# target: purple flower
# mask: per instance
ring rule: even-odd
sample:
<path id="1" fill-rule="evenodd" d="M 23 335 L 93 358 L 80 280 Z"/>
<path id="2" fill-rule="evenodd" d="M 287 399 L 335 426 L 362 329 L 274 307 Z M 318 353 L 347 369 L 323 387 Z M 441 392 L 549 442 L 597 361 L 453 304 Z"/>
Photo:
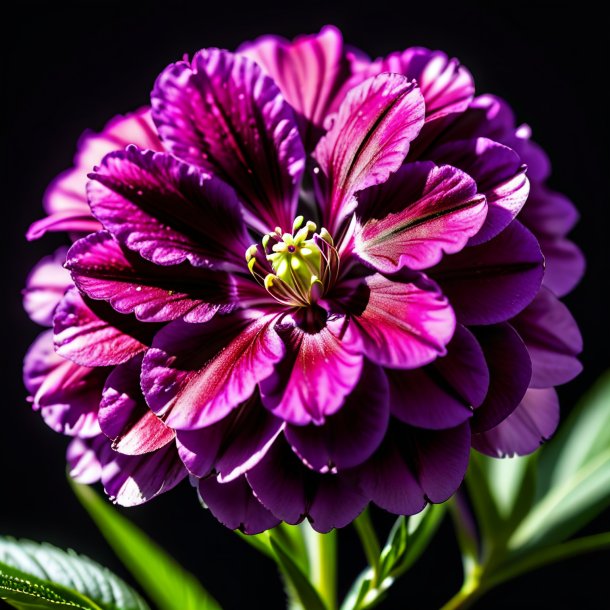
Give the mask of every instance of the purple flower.
<path id="1" fill-rule="evenodd" d="M 494 456 L 529 453 L 554 432 L 559 414 L 555 387 L 578 375 L 581 340 L 577 325 L 558 297 L 572 289 L 583 272 L 582 255 L 566 237 L 577 216 L 570 202 L 545 186 L 549 162 L 501 100 L 488 96 L 475 98 L 471 73 L 443 53 L 415 48 L 371 62 L 362 52 L 345 49 L 338 30 L 327 26 L 320 34 L 291 41 L 269 36 L 243 46 L 237 53 L 207 48 L 161 72 L 152 94 L 153 132 L 146 110 L 111 123 L 103 133 L 84 140 L 84 148 L 99 151 L 84 200 L 83 183 L 69 191 L 62 177 L 47 194 L 47 203 L 72 192 L 68 203 L 46 206 L 50 216 L 32 226 L 30 238 L 49 230 L 68 230 L 77 240 L 66 255 L 67 274 L 61 275 L 57 259 L 43 261 L 27 282 L 26 308 L 38 323 L 53 319 L 55 351 L 45 333 L 26 356 L 25 379 L 34 404 L 51 427 L 75 437 L 67 454 L 73 475 L 88 483 L 101 479 L 109 495 L 130 506 L 175 486 L 188 472 L 202 500 L 223 524 L 251 533 L 308 518 L 319 532 L 346 525 L 370 502 L 397 514 L 415 514 L 429 502 L 443 502 L 455 492 L 465 473 L 471 446 Z M 69 181 L 81 180 L 82 153 Z"/>

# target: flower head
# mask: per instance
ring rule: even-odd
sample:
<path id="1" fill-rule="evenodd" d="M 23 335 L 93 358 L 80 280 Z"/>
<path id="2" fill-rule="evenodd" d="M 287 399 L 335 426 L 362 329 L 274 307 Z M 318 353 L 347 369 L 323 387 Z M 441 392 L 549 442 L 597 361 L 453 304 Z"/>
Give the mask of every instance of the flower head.
<path id="1" fill-rule="evenodd" d="M 572 317 L 556 296 L 575 286 L 583 267 L 579 251 L 564 237 L 575 219 L 570 202 L 546 189 L 547 163 L 525 128 L 516 128 L 506 103 L 486 95 L 475 99 L 471 74 L 443 53 L 414 48 L 374 61 L 344 48 L 338 30 L 325 27 L 320 34 L 291 41 L 269 36 L 243 46 L 237 53 L 208 48 L 163 70 L 153 89 L 151 109 L 110 124 L 117 150 L 97 159 L 84 197 L 33 226 L 31 238 L 57 227 L 79 237 L 66 255 L 63 283 L 36 284 L 41 273 L 33 272 L 25 302 L 37 322 L 53 317 L 55 352 L 46 334 L 26 358 L 26 381 L 34 403 L 53 427 L 76 437 L 68 456 L 74 473 L 88 481 L 100 478 L 119 503 L 134 504 L 167 490 L 189 474 L 203 501 L 223 524 L 251 533 L 308 518 L 319 532 L 348 524 L 370 501 L 396 514 L 411 514 L 453 495 L 464 475 L 471 446 L 494 455 L 530 452 L 555 430 L 558 408 L 554 387 L 579 373 L 580 336 Z M 558 221 L 568 210 L 572 220 Z"/>

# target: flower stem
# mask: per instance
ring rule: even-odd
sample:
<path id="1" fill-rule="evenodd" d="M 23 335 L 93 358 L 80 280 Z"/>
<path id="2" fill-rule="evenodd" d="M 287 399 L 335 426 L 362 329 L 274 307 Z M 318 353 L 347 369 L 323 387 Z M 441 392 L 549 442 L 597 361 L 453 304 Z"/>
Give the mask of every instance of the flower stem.
<path id="1" fill-rule="evenodd" d="M 373 571 L 373 580 L 372 584 L 375 588 L 379 583 L 379 563 L 381 548 L 370 518 L 368 507 L 354 520 L 353 523 L 361 542 L 366 558 Z"/>
<path id="2" fill-rule="evenodd" d="M 481 570 L 480 566 L 475 566 L 467 576 L 461 588 L 440 610 L 463 610 L 470 607 L 483 593 L 485 589 L 481 585 Z"/>
<path id="3" fill-rule="evenodd" d="M 306 524 L 302 526 L 309 559 L 311 581 L 329 610 L 337 610 L 337 554 L 336 529 L 325 534 L 321 534 L 313 530 L 310 525 Z"/>

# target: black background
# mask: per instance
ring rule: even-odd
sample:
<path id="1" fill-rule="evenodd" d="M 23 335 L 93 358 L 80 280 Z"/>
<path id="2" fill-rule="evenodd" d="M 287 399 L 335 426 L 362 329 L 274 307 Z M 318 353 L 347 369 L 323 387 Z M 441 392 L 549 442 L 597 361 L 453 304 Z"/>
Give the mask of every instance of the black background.
<path id="1" fill-rule="evenodd" d="M 202 1 L 182 3 L 53 2 L 52 7 L 23 2 L 3 14 L 2 99 L 2 241 L 4 268 L 2 363 L 0 532 L 72 547 L 125 574 L 70 492 L 63 475 L 66 440 L 50 431 L 26 404 L 20 369 L 24 352 L 39 331 L 21 310 L 19 294 L 30 266 L 61 242 L 52 236 L 28 245 L 23 237 L 29 223 L 41 216 L 40 202 L 45 187 L 57 173 L 70 166 L 78 136 L 85 128 L 100 130 L 109 117 L 144 105 L 155 77 L 166 64 L 207 45 L 234 49 L 239 43 L 265 33 L 279 33 L 289 37 L 318 30 L 326 22 L 341 27 L 346 40 L 375 56 L 416 44 L 438 48 L 458 57 L 474 74 L 478 92 L 494 92 L 511 101 L 519 120 L 531 124 L 536 140 L 550 152 L 554 168 L 551 185 L 571 196 L 583 216 L 572 237 L 584 248 L 589 264 L 586 278 L 567 302 L 581 325 L 585 339 L 584 374 L 560 391 L 564 414 L 610 362 L 606 351 L 610 341 L 606 284 L 609 280 L 608 183 L 608 95 L 602 91 L 608 78 L 608 38 L 604 19 L 585 3 L 442 3 L 423 0 L 388 4 L 377 0 L 361 5 L 322 2 L 238 5 L 228 0 Z M 125 512 L 198 576 L 228 610 L 241 608 L 282 609 L 283 595 L 274 568 L 201 509 L 188 483 L 151 503 Z M 535 572 L 498 589 L 480 601 L 476 608 L 609 608 L 610 553 L 600 553 Z M 383 608 L 436 609 L 460 586 L 459 555 L 447 523 L 418 565 L 394 588 Z M 340 533 L 342 590 L 365 562 L 349 528 Z M 587 531 L 610 530 L 610 515 L 606 512 Z M 374 515 L 380 528 L 388 527 L 390 520 L 380 513 Z"/>

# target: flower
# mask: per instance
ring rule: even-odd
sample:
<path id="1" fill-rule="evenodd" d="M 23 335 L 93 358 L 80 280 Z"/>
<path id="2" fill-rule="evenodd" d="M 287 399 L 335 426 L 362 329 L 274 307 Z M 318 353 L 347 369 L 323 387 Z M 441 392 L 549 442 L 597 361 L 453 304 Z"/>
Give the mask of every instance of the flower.
<path id="1" fill-rule="evenodd" d="M 30 238 L 52 229 L 67 230 L 77 239 L 64 258 L 71 277 L 41 273 L 65 254 L 42 263 L 29 279 L 25 306 L 39 323 L 53 315 L 55 352 L 46 333 L 26 356 L 25 378 L 35 406 L 51 426 L 74 437 L 68 456 L 73 474 L 86 481 L 100 480 L 120 504 L 136 504 L 169 489 L 188 474 L 205 504 L 224 525 L 252 533 L 306 518 L 321 532 L 348 524 L 371 502 L 395 514 L 415 514 L 429 502 L 445 502 L 461 484 L 472 447 L 494 456 L 529 453 L 553 433 L 559 416 L 555 387 L 578 375 L 581 341 L 577 325 L 558 297 L 573 288 L 583 271 L 582 254 L 565 236 L 577 218 L 571 203 L 545 186 L 549 163 L 504 102 L 491 96 L 475 97 L 471 73 L 443 53 L 415 47 L 372 62 L 362 52 L 346 49 L 335 27 L 292 42 L 268 35 L 233 52 L 208 48 L 163 70 L 153 89 L 150 113 L 159 137 L 152 130 L 148 109 L 112 122 L 99 136 L 89 135 L 82 146 L 101 151 L 87 186 L 87 211 L 82 190 L 73 192 L 68 203 L 46 205 L 50 216 L 32 226 Z M 68 192 L 61 178 L 47 195 L 47 203 Z M 82 180 L 83 154 L 69 178 Z"/>

